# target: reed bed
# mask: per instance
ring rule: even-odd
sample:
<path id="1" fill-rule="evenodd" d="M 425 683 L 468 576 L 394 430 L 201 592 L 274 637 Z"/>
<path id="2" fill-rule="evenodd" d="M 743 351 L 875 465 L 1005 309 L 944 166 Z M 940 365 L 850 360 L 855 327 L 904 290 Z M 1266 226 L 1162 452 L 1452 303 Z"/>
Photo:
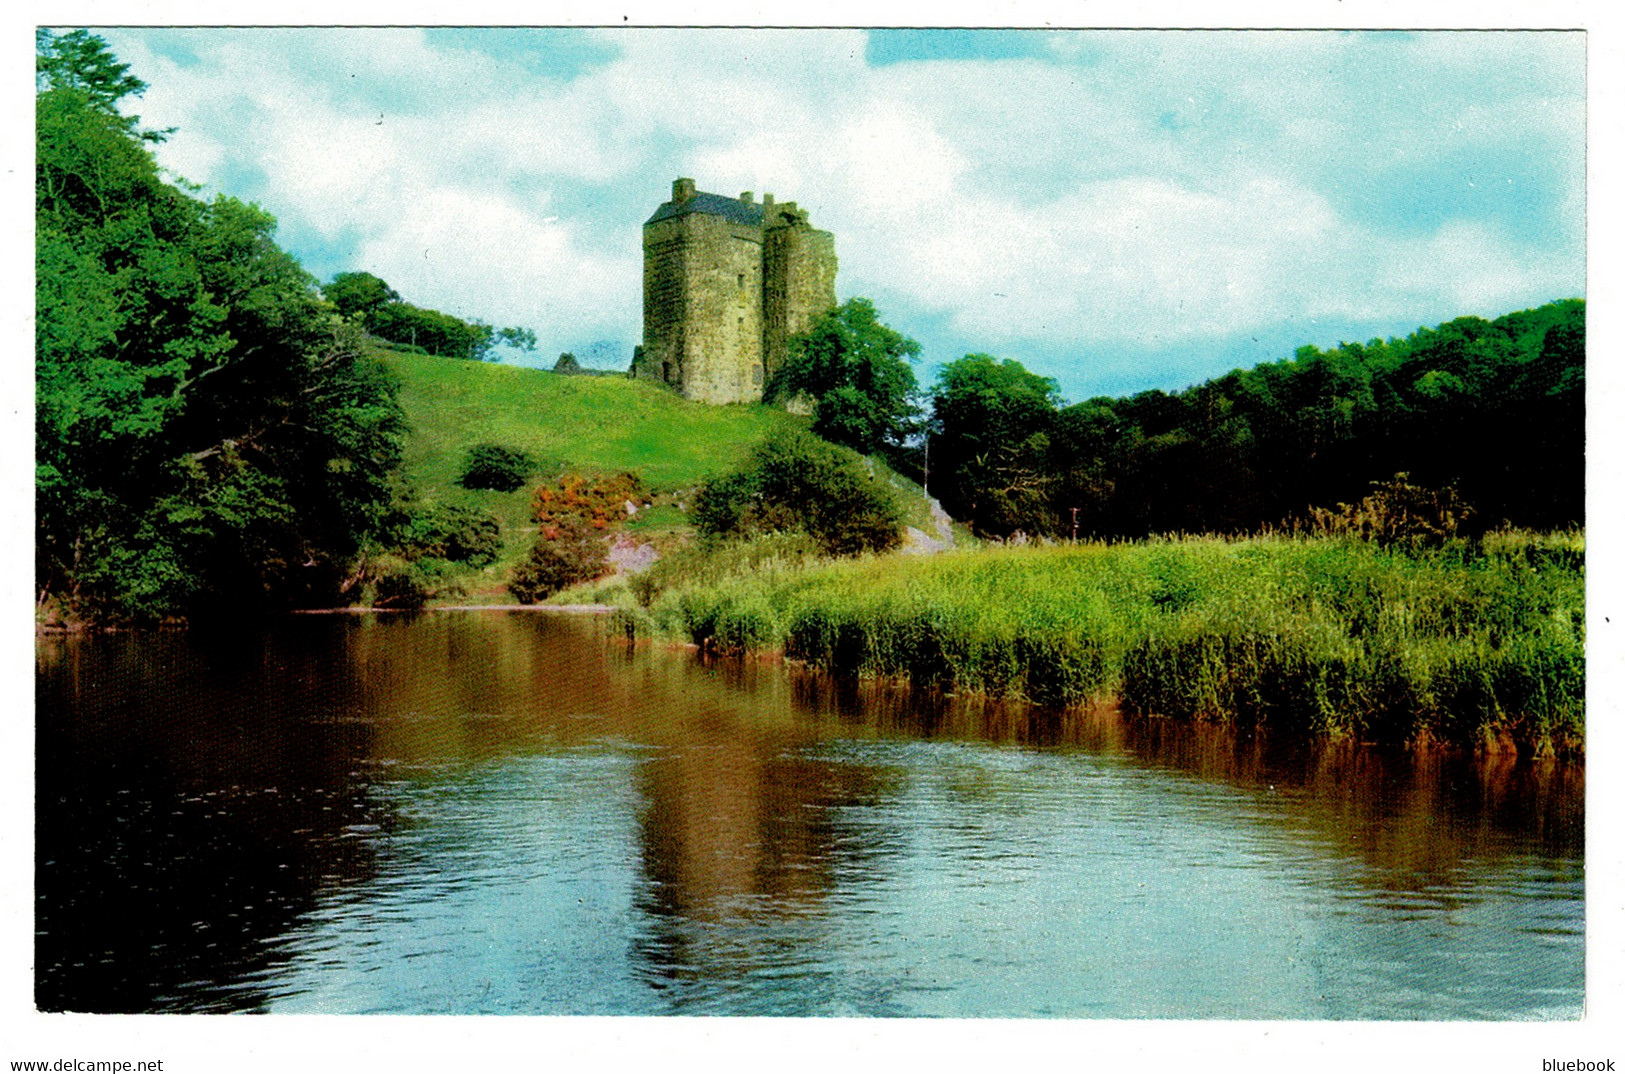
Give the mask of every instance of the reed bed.
<path id="1" fill-rule="evenodd" d="M 1430 549 L 1387 548 L 1354 538 L 1274 536 L 1240 539 L 1205 537 L 1125 543 L 965 550 L 928 557 L 893 556 L 832 562 L 783 536 L 688 555 L 628 595 L 618 619 L 627 631 L 677 637 L 720 652 L 777 650 L 837 675 L 882 676 L 930 689 L 1018 697 L 1051 707 L 1116 697 L 1127 712 L 1398 743 L 1431 740 L 1481 747 L 1508 740 L 1522 752 L 1584 753 L 1584 534 L 1504 532 Z"/>

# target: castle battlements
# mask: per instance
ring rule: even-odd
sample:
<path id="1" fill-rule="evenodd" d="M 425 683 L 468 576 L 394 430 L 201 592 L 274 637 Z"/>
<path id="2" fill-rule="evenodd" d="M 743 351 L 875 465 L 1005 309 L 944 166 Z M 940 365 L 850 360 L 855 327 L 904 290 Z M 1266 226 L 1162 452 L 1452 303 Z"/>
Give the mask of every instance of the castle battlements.
<path id="1" fill-rule="evenodd" d="M 691 178 L 674 180 L 671 197 L 643 224 L 644 340 L 634 359 L 632 374 L 665 381 L 688 398 L 713 403 L 759 401 L 767 380 L 786 358 L 789 338 L 808 329 L 817 317 L 836 306 L 834 283 L 837 265 L 832 234 L 812 228 L 806 212 L 765 192 L 759 204 L 749 190 L 736 198 L 699 191 Z"/>

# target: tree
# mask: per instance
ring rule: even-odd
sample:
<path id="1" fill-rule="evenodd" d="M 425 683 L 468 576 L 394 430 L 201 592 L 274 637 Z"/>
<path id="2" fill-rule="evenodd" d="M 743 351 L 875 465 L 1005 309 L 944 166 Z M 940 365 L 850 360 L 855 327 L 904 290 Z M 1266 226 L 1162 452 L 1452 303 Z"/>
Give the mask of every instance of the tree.
<path id="1" fill-rule="evenodd" d="M 920 344 L 881 323 L 871 301 L 855 297 L 818 319 L 809 331 L 793 339 L 786 362 L 774 373 L 766 394 L 769 401 L 788 400 L 803 392 L 816 400 L 812 429 L 818 436 L 863 454 L 896 454 L 913 432 L 918 412 L 916 379 L 909 363 L 918 359 Z"/>
<path id="2" fill-rule="evenodd" d="M 888 484 L 877 478 L 860 455 L 794 429 L 780 431 L 756 447 L 740 468 L 706 482 L 697 494 L 693 518 L 700 533 L 715 537 L 740 537 L 769 532 L 806 532 L 830 555 L 848 555 L 892 549 L 902 542 L 902 515 Z"/>
<path id="3" fill-rule="evenodd" d="M 606 539 L 627 517 L 627 503 L 644 499 L 645 491 L 642 481 L 635 473 L 590 477 L 576 473 L 562 475 L 557 482 L 537 488 L 532 505 L 532 518 L 537 524 L 537 538 L 526 560 L 517 567 L 507 587 L 522 604 L 535 603 L 564 588 L 600 577 L 608 568 Z"/>
<path id="4" fill-rule="evenodd" d="M 371 319 L 383 305 L 401 300 L 400 295 L 384 281 L 371 273 L 361 272 L 342 272 L 335 275 L 331 282 L 323 287 L 323 295 L 345 316 L 359 316 L 364 325 L 370 325 Z"/>
<path id="5" fill-rule="evenodd" d="M 1476 510 L 1470 521 L 1458 511 L 1452 532 L 1462 535 L 1499 523 L 1545 527 L 1579 523 L 1584 515 L 1584 301 L 1566 300 L 1496 318 L 1462 317 L 1402 338 L 1298 349 L 1292 358 L 1235 371 L 1179 392 L 1145 391 L 1127 398 L 1098 400 L 1062 411 L 1050 435 L 1049 467 L 1056 479 L 1049 496 L 1067 533 L 1070 507 L 1079 507 L 1081 533 L 1132 537 L 1154 532 L 1241 532 L 1327 514 L 1312 507 L 1345 502 L 1367 522 L 1401 501 L 1395 485 L 1376 506 L 1360 499 L 1375 483 L 1404 472 L 1419 489 L 1449 489 Z M 985 487 L 972 473 L 963 489 Z M 933 463 L 946 451 L 933 444 Z"/>
<path id="6" fill-rule="evenodd" d="M 259 208 L 224 196 L 205 202 L 163 181 L 133 119 L 117 115 L 112 106 L 137 86 L 96 37 L 44 35 L 36 100 L 36 571 L 40 603 L 69 618 L 139 618 L 194 615 L 212 608 L 237 612 L 331 598 L 363 542 L 376 532 L 389 497 L 388 474 L 399 458 L 403 424 L 389 373 L 361 356 L 357 332 L 332 318 L 310 278 L 274 241 L 275 220 Z"/>
<path id="7" fill-rule="evenodd" d="M 534 352 L 537 345 L 537 338 L 534 330 L 522 327 L 504 327 L 496 331 L 496 339 L 525 353 Z"/>
<path id="8" fill-rule="evenodd" d="M 517 490 L 538 468 L 537 460 L 524 450 L 494 443 L 481 443 L 470 447 L 456 482 L 466 488 L 510 492 Z"/>
<path id="9" fill-rule="evenodd" d="M 1050 496 L 1055 478 L 1049 457 L 1059 397 L 1055 381 L 1029 372 L 1018 361 L 998 360 L 986 354 L 971 354 L 945 366 L 934 394 L 931 437 L 932 483 L 950 514 L 963 519 L 981 534 L 1004 537 L 1016 532 L 1053 532 L 1057 524 Z"/>
<path id="10" fill-rule="evenodd" d="M 533 545 L 526 559 L 516 567 L 507 587 L 520 604 L 535 604 L 563 589 L 596 579 L 604 573 L 607 565 L 606 546 L 602 536 L 578 521 L 572 520 L 555 527 L 552 538 L 539 538 Z"/>
<path id="11" fill-rule="evenodd" d="M 432 354 L 472 360 L 491 359 L 494 345 L 500 342 L 526 352 L 534 351 L 537 340 L 533 330 L 521 327 L 496 328 L 477 320 L 469 321 L 435 310 L 422 308 L 403 301 L 400 295 L 381 278 L 366 272 L 340 272 L 323 289 L 323 294 L 345 317 L 356 317 L 368 333 L 386 341 Z"/>
<path id="12" fill-rule="evenodd" d="M 146 83 L 128 73 L 128 66 L 118 62 L 103 40 L 80 28 L 60 36 L 45 27 L 36 29 L 36 92 L 69 91 L 82 95 L 91 106 L 106 113 L 116 115 L 118 102 L 127 96 L 140 96 L 148 88 Z M 132 116 L 129 121 L 132 126 L 138 121 Z"/>

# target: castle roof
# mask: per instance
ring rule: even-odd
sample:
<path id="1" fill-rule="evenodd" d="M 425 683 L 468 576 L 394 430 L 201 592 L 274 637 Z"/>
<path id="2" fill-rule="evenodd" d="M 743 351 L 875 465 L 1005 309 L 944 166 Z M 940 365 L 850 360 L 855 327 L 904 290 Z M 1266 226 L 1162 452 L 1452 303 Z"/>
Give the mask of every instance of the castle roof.
<path id="1" fill-rule="evenodd" d="M 666 202 L 646 221 L 645 226 L 667 219 L 697 213 L 720 216 L 734 223 L 753 226 L 762 226 L 764 214 L 762 205 L 710 193 L 696 192 L 692 197 L 682 203 Z"/>

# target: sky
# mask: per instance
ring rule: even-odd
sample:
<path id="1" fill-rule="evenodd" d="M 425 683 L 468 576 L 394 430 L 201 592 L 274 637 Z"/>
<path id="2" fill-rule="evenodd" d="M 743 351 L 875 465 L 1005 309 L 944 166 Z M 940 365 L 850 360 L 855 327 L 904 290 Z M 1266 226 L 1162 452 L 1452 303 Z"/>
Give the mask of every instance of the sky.
<path id="1" fill-rule="evenodd" d="M 641 334 L 641 226 L 683 175 L 710 192 L 794 199 L 837 239 L 839 298 L 869 297 L 889 324 L 922 342 L 920 379 L 969 352 L 990 353 L 1056 379 L 1067 399 L 1184 386 L 1238 367 L 1289 357 L 1298 346 L 1399 335 L 1464 314 L 1489 317 L 1585 293 L 1585 35 L 1572 32 L 1491 32 L 308 28 L 123 28 L 98 31 L 150 89 L 130 106 L 150 128 L 175 128 L 157 155 L 171 175 L 262 205 L 280 220 L 279 240 L 321 281 L 350 269 L 376 273 L 414 304 L 537 332 L 539 365 L 568 349 L 590 365 L 625 367 Z"/>

